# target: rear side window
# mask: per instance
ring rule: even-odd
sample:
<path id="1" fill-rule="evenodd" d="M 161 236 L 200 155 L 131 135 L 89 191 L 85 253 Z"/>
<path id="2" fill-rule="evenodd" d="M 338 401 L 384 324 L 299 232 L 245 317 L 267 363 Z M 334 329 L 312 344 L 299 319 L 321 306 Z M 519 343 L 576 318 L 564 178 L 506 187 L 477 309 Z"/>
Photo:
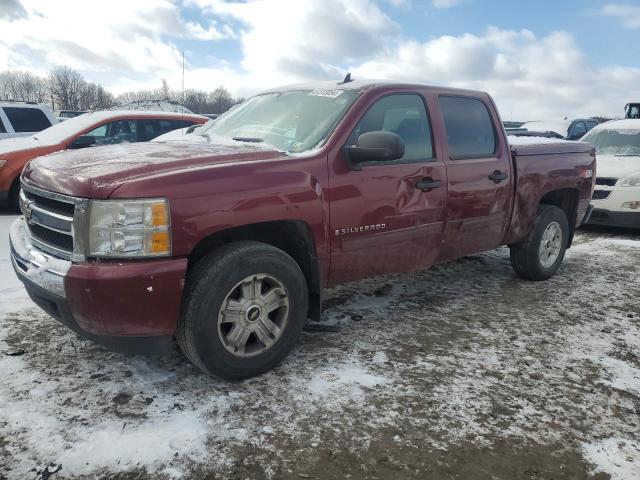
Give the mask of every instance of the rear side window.
<path id="1" fill-rule="evenodd" d="M 4 111 L 16 132 L 39 132 L 51 126 L 51 123 L 44 113 L 40 109 L 34 108 L 10 107 L 4 107 Z"/>
<path id="2" fill-rule="evenodd" d="M 440 96 L 439 103 L 444 119 L 450 158 L 454 160 L 494 156 L 497 144 L 494 127 L 488 110 L 485 104 L 479 99 L 464 97 Z"/>
<path id="3" fill-rule="evenodd" d="M 580 121 L 575 124 L 573 130 L 573 135 L 576 136 L 581 136 L 583 135 L 588 131 L 584 122 Z"/>
<path id="4" fill-rule="evenodd" d="M 417 94 L 397 94 L 383 97 L 375 103 L 364 115 L 350 136 L 348 144 L 355 145 L 359 136 L 364 133 L 374 131 L 391 131 L 402 137 L 405 143 L 405 156 L 395 162 L 410 161 L 420 161 L 430 159 L 434 157 L 432 145 L 430 125 L 424 103 Z"/>
<path id="5" fill-rule="evenodd" d="M 149 141 L 165 133 L 175 130 L 179 128 L 179 122 L 175 120 L 163 119 L 147 119 L 140 121 L 142 125 L 140 139 L 142 141 Z"/>

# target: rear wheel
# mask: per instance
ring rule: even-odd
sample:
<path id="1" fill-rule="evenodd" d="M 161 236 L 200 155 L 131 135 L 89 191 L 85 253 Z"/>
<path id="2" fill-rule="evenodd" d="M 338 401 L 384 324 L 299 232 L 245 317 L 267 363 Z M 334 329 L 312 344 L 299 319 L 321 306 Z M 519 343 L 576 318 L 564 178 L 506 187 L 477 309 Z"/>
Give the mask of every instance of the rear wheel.
<path id="1" fill-rule="evenodd" d="M 257 375 L 273 367 L 287 355 L 297 340 L 306 321 L 308 298 L 305 277 L 296 262 L 284 252 L 272 246 L 256 242 L 237 242 L 223 246 L 198 261 L 188 278 L 185 304 L 177 335 L 178 343 L 185 354 L 194 364 L 207 373 L 230 379 L 241 379 Z"/>
<path id="2" fill-rule="evenodd" d="M 563 261 L 569 237 L 569 229 L 567 217 L 563 210 L 553 205 L 540 205 L 532 230 L 524 242 L 510 246 L 511 263 L 514 270 L 520 277 L 531 280 L 546 280 L 555 274 Z"/>

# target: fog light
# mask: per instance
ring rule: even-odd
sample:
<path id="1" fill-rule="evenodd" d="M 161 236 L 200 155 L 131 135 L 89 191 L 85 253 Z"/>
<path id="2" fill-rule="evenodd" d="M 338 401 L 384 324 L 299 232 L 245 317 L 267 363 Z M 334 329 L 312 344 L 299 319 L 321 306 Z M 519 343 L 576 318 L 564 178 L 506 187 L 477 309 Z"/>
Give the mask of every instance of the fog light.
<path id="1" fill-rule="evenodd" d="M 621 205 L 622 208 L 639 209 L 640 209 L 640 201 L 628 201 L 630 202 L 626 202 Z"/>

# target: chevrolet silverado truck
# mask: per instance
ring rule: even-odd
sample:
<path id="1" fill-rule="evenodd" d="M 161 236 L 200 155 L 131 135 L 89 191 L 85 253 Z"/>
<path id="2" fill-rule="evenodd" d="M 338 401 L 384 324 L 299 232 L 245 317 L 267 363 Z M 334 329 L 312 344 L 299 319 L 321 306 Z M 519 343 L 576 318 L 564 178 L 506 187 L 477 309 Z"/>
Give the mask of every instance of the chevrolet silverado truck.
<path id="1" fill-rule="evenodd" d="M 21 176 L 21 216 L 10 228 L 13 266 L 34 302 L 80 335 L 113 349 L 130 352 L 162 353 L 172 350 L 175 339 L 186 356 L 204 372 L 231 379 L 247 378 L 272 368 L 289 353 L 307 322 L 321 322 L 323 288 L 368 277 L 424 269 L 442 262 L 508 245 L 514 270 L 523 279 L 544 280 L 556 273 L 577 227 L 587 220 L 594 185 L 595 151 L 589 143 L 523 139 L 510 146 L 492 98 L 484 92 L 408 84 L 347 81 L 285 87 L 258 94 L 184 141 L 109 146 L 50 154 L 28 162 Z"/>

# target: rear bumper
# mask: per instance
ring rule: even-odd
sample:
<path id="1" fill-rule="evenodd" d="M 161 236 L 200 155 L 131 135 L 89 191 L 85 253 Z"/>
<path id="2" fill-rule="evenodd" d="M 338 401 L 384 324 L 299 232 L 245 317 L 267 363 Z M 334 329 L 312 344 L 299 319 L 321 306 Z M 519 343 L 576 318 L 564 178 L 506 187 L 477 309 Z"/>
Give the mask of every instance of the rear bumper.
<path id="1" fill-rule="evenodd" d="M 30 243 L 23 219 L 17 219 L 10 228 L 11 256 L 14 270 L 35 303 L 52 316 L 85 338 L 117 351 L 152 354 L 165 353 L 172 349 L 172 339 L 180 312 L 187 259 L 155 260 L 117 263 L 107 262 L 74 263 L 51 256 L 37 249 Z"/>
<path id="2" fill-rule="evenodd" d="M 611 226 L 627 228 L 640 228 L 640 212 L 620 212 L 595 208 L 592 213 L 590 218 L 588 224 L 592 225 Z"/>

